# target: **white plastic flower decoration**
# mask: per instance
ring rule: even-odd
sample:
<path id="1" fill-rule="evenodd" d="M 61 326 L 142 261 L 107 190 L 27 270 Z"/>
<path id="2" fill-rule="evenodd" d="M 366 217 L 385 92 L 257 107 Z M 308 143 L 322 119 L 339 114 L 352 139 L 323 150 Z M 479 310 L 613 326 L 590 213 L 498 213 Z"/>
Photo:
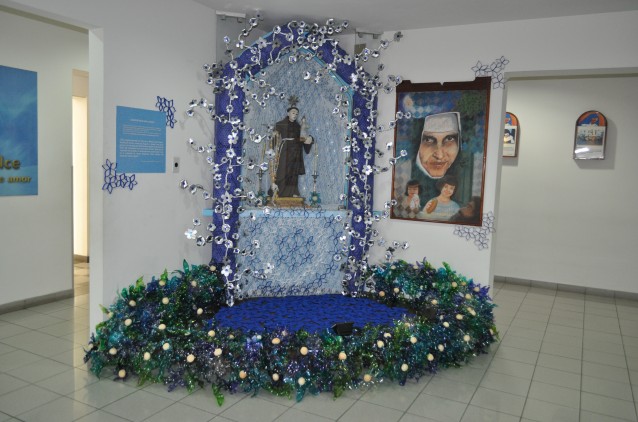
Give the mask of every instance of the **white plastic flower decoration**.
<path id="1" fill-rule="evenodd" d="M 225 277 L 229 277 L 232 272 L 230 265 L 225 265 L 227 266 L 224 266 L 221 272 Z"/>
<path id="2" fill-rule="evenodd" d="M 197 230 L 192 229 L 188 229 L 187 231 L 186 229 L 185 235 L 187 238 L 192 240 L 196 238 L 197 232 Z"/>
<path id="3" fill-rule="evenodd" d="M 232 201 L 233 197 L 229 192 L 224 192 L 221 196 L 222 203 L 228 203 Z"/>

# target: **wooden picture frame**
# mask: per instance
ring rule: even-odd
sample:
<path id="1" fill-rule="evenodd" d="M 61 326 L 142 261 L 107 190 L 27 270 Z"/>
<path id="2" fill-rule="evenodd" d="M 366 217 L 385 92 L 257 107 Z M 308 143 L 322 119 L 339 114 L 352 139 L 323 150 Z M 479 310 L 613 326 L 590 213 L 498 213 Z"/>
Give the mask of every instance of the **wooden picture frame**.
<path id="1" fill-rule="evenodd" d="M 491 78 L 481 77 L 469 82 L 428 83 L 414 84 L 406 80 L 398 86 L 396 95 L 395 156 L 397 160 L 393 168 L 392 195 L 395 204 L 392 208 L 391 218 L 407 220 L 480 226 L 482 222 L 482 210 L 485 170 Z"/>

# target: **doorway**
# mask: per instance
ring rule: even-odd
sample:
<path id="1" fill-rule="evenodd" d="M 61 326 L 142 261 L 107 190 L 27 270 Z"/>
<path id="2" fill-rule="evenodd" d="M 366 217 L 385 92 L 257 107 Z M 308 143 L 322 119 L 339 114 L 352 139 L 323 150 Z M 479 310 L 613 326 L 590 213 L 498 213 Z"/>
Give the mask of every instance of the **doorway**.
<path id="1" fill-rule="evenodd" d="M 89 293 L 89 229 L 88 206 L 89 197 L 88 152 L 88 72 L 74 69 L 73 74 L 72 115 L 72 140 L 73 192 L 73 286 L 75 296 Z"/>

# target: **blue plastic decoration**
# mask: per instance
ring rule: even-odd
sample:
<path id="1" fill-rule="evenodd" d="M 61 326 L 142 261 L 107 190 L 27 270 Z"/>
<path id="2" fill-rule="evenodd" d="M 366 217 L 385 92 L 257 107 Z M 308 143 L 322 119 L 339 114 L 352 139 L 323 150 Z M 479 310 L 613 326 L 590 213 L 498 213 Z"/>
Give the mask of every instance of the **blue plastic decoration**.
<path id="1" fill-rule="evenodd" d="M 489 248 L 489 237 L 490 233 L 494 233 L 495 231 L 494 223 L 495 219 L 493 212 L 491 210 L 490 212 L 483 214 L 482 226 L 480 227 L 465 226 L 457 225 L 454 231 L 454 235 L 458 236 L 467 240 L 473 240 L 475 245 L 477 246 L 479 250 L 484 250 Z"/>
<path id="2" fill-rule="evenodd" d="M 157 100 L 156 105 L 159 111 L 166 113 L 166 126 L 173 128 L 176 122 L 175 115 L 176 108 L 174 106 L 174 100 L 169 100 L 164 97 L 156 96 Z"/>
<path id="3" fill-rule="evenodd" d="M 320 205 L 321 204 L 321 200 L 320 193 L 315 191 L 314 191 L 310 193 L 309 202 L 311 206 L 315 207 Z"/>
<path id="4" fill-rule="evenodd" d="M 237 257 L 244 249 L 238 245 L 241 237 L 239 216 L 244 207 L 255 207 L 267 214 L 272 210 L 263 202 L 263 191 L 245 191 L 244 177 L 256 178 L 253 174 L 243 175 L 242 169 L 252 170 L 261 177 L 268 171 L 268 162 L 252 162 L 244 157 L 246 142 L 266 142 L 270 130 L 262 127 L 249 127 L 244 114 L 259 107 L 264 108 L 273 100 L 285 101 L 290 95 L 270 85 L 264 76 L 272 64 L 293 65 L 310 61 L 320 64 L 314 68 L 302 68 L 305 72 L 290 73 L 291 77 L 300 77 L 310 87 L 327 79 L 339 80 L 340 91 L 325 100 L 347 131 L 341 147 L 346 154 L 346 163 L 348 167 L 343 194 L 337 195 L 347 213 L 339 220 L 346 234 L 334 259 L 343 271 L 342 287 L 344 294 L 356 295 L 362 288 L 359 278 L 361 273 L 368 269 L 367 251 L 374 243 L 372 226 L 380 217 L 372 215 L 373 176 L 390 168 L 375 166 L 375 141 L 377 132 L 385 129 L 376 123 L 376 105 L 379 92 L 391 93 L 402 80 L 399 76 L 388 75 L 386 81 L 379 76 L 381 65 L 375 75 L 368 74 L 361 64 L 377 56 L 392 43 L 402 39 L 398 33 L 393 41 L 381 40 L 377 49 L 367 48 L 353 58 L 344 51 L 333 36 L 347 27 L 347 22 L 336 25 L 332 19 L 322 26 L 293 21 L 284 26 L 275 26 L 273 31 L 261 37 L 252 45 L 246 45 L 245 40 L 258 21 L 251 19 L 249 28 L 244 29 L 234 45 L 229 37 L 224 37 L 229 57 L 228 63 L 203 66 L 216 97 L 214 105 L 204 99 L 191 101 L 186 114 L 193 117 L 196 109 L 203 109 L 215 122 L 215 147 L 210 150 L 208 159 L 213 175 L 213 188 L 210 196 L 214 203 L 210 237 L 198 239 L 197 244 L 213 243 L 211 263 L 223 267 L 228 290 L 228 304 L 232 304 L 246 268 L 238 269 Z M 233 45 L 241 51 L 237 57 L 233 55 Z M 325 203 L 327 193 L 319 187 L 312 192 L 322 191 Z M 183 180 L 182 188 L 193 186 Z M 386 209 L 383 218 L 390 216 Z M 198 147 L 199 152 L 204 152 L 204 147 Z M 320 204 L 317 194 L 315 205 Z M 331 194 L 329 200 L 333 204 Z"/>
<path id="5" fill-rule="evenodd" d="M 506 66 L 510 61 L 502 55 L 501 57 L 495 60 L 490 64 L 484 64 L 479 60 L 476 65 L 472 67 L 476 77 L 488 76 L 492 78 L 492 88 L 495 89 L 500 88 L 504 88 L 505 82 L 503 72 Z"/>
<path id="6" fill-rule="evenodd" d="M 138 183 L 136 180 L 136 175 L 134 174 L 119 173 L 117 170 L 117 164 L 106 158 L 106 163 L 102 167 L 104 170 L 104 182 L 102 190 L 106 190 L 110 195 L 114 189 L 119 187 L 122 188 L 127 188 L 131 191 Z"/>

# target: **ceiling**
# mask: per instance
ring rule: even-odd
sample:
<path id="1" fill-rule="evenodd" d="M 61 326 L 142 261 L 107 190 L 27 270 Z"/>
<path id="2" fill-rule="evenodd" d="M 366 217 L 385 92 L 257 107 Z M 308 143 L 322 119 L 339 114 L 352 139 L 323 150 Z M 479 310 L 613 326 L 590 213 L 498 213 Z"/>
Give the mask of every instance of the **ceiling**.
<path id="1" fill-rule="evenodd" d="M 329 17 L 339 21 L 349 20 L 349 28 L 376 32 L 506 21 L 638 10 L 638 0 L 393 0 L 270 0 L 194 0 L 199 3 L 219 11 L 245 14 L 247 18 L 254 17 L 256 11 L 260 11 L 264 19 L 260 26 L 263 30 L 291 20 L 303 20 L 309 23 L 324 23 Z"/>

